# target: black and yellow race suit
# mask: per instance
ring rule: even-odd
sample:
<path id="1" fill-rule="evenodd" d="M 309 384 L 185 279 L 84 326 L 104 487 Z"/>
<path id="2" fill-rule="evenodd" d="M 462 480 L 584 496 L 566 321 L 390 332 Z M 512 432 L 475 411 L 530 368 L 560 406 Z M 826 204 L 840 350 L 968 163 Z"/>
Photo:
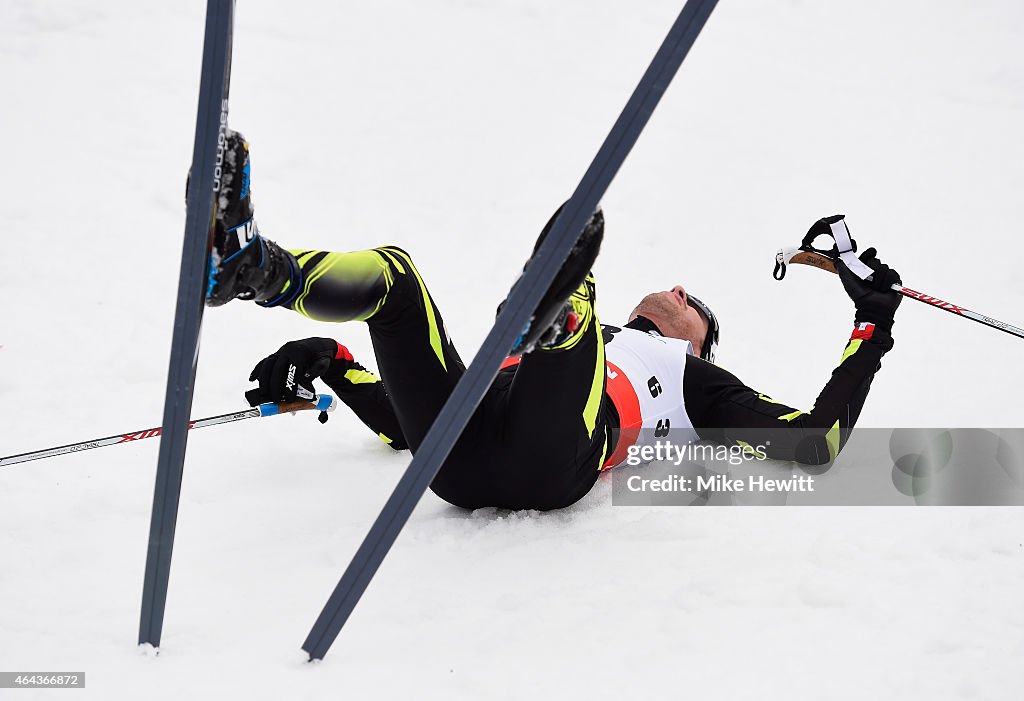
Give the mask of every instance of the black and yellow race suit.
<path id="1" fill-rule="evenodd" d="M 447 502 L 466 508 L 555 509 L 575 503 L 590 490 L 621 439 L 619 411 L 606 393 L 605 342 L 614 343 L 614 334 L 602 333 L 591 301 L 580 305 L 582 324 L 568 343 L 531 353 L 500 371 L 430 488 Z M 400 248 L 389 246 L 351 253 L 293 250 L 303 273 L 284 306 L 310 318 L 323 321 L 366 321 L 380 377 L 357 364 L 342 376 L 332 376 L 327 383 L 370 429 L 393 448 L 416 451 L 465 369 L 425 283 L 409 255 Z M 751 389 L 726 370 L 686 353 L 681 358 L 686 413 L 699 438 L 729 444 L 762 444 L 765 431 L 771 431 L 767 457 L 818 465 L 832 460 L 844 444 L 859 415 L 882 355 L 893 346 L 888 334 L 861 332 L 848 342 L 840 362 L 810 411 L 798 411 Z M 657 335 L 657 326 L 640 317 L 626 326 Z"/>

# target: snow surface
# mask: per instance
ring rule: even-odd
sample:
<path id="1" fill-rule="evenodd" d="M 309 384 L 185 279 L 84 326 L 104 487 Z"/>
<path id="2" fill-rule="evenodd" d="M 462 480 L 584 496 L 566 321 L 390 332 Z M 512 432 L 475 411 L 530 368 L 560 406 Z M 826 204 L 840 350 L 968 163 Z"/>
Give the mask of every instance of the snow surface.
<path id="1" fill-rule="evenodd" d="M 558 513 L 463 512 L 426 496 L 324 663 L 308 665 L 298 646 L 409 458 L 392 453 L 342 410 L 324 428 L 307 416 L 249 421 L 197 431 L 190 438 L 162 651 L 154 658 L 135 647 L 157 442 L 126 445 L 0 469 L 0 671 L 83 671 L 87 698 L 662 698 L 1019 699 L 1024 638 L 1024 512 L 1017 508 L 613 508 L 605 481 L 578 505 Z M 773 256 L 820 216 L 845 211 L 854 236 L 895 264 L 909 284 L 1018 325 L 1024 320 L 1017 211 L 1024 177 L 1024 55 L 1018 43 L 1024 8 L 1020 2 L 722 1 L 605 199 L 608 238 L 597 266 L 602 320 L 619 322 L 643 293 L 680 282 L 711 304 L 724 324 L 720 361 L 762 392 L 809 407 L 841 352 L 853 312 L 835 277 L 797 267 L 783 284 L 770 279 Z M 241 2 L 237 12 L 230 123 L 251 138 L 257 211 L 264 233 L 289 245 L 346 250 L 396 242 L 413 252 L 466 359 L 471 358 L 547 216 L 570 194 L 680 8 L 678 1 L 398 0 L 370 3 L 310 1 L 301 3 Z M 5 0 L 0 6 L 2 254 L 0 258 L 0 452 L 5 455 L 157 425 L 161 415 L 184 218 L 183 183 L 191 154 L 202 40 L 203 3 Z M 907 301 L 861 420 L 864 426 L 1022 426 L 1022 341 Z M 333 334 L 373 365 L 364 327 L 336 328 L 239 303 L 206 314 L 193 417 L 240 408 L 250 366 L 287 339 Z"/>

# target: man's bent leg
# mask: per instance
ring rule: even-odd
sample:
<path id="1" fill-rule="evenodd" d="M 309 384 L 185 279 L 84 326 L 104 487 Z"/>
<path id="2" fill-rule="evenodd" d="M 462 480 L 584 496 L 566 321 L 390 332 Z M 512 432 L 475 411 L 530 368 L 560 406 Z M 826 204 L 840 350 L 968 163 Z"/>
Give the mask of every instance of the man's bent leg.
<path id="1" fill-rule="evenodd" d="M 287 282 L 281 292 L 286 307 L 314 320 L 336 322 L 358 320 L 367 322 L 381 377 L 390 397 L 405 438 L 412 449 L 416 450 L 465 369 L 462 361 L 447 334 L 443 320 L 410 256 L 400 248 L 388 246 L 369 250 L 346 253 L 296 250 L 292 252 L 301 270 L 297 283 Z M 297 285 L 289 293 L 290 284 Z"/>
<path id="2" fill-rule="evenodd" d="M 507 394 L 505 443 L 509 448 L 516 470 L 522 471 L 524 489 L 537 488 L 536 494 L 522 494 L 524 500 L 535 499 L 527 508 L 558 508 L 572 503 L 586 494 L 596 480 L 607 449 L 606 427 L 603 418 L 603 406 L 607 371 L 601 329 L 594 310 L 595 290 L 593 278 L 589 278 L 570 299 L 581 320 L 579 328 L 564 342 L 553 348 L 536 350 L 523 357 Z"/>

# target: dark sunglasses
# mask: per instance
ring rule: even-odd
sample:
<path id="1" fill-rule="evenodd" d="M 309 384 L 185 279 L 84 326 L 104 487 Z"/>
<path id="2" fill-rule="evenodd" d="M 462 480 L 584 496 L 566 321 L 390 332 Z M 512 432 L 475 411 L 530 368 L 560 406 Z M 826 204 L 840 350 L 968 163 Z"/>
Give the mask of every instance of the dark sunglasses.
<path id="1" fill-rule="evenodd" d="M 719 341 L 720 327 L 717 319 L 708 306 L 699 299 L 687 293 L 687 303 L 698 310 L 708 320 L 708 331 L 705 337 L 703 345 L 700 351 L 700 357 L 709 362 L 713 362 Z"/>

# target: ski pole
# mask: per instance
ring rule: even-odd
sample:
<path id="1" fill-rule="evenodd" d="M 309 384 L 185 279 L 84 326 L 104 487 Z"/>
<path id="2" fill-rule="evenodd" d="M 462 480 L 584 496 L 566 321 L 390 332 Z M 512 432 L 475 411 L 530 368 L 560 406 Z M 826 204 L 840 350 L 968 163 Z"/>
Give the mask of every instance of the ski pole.
<path id="1" fill-rule="evenodd" d="M 265 403 L 246 410 L 193 420 L 189 424 L 188 429 L 202 428 L 251 418 L 262 417 L 305 410 L 317 410 L 322 413 L 334 411 L 337 403 L 331 394 L 321 394 L 308 401 L 297 401 L 283 404 Z M 0 467 L 50 457 L 155 437 L 161 435 L 162 427 L 153 428 L 36 451 L 19 454 L 0 458 Z"/>
<path id="2" fill-rule="evenodd" d="M 919 291 L 894 283 L 890 289 L 904 296 L 985 325 L 1024 339 L 1024 330 L 1015 326 Z M 838 274 L 834 252 L 826 252 L 812 248 L 810 244 L 805 244 L 800 247 L 780 249 L 776 256 L 776 265 L 772 276 L 781 281 L 785 275 L 788 264 L 800 264 L 812 266 L 833 273 Z"/>

